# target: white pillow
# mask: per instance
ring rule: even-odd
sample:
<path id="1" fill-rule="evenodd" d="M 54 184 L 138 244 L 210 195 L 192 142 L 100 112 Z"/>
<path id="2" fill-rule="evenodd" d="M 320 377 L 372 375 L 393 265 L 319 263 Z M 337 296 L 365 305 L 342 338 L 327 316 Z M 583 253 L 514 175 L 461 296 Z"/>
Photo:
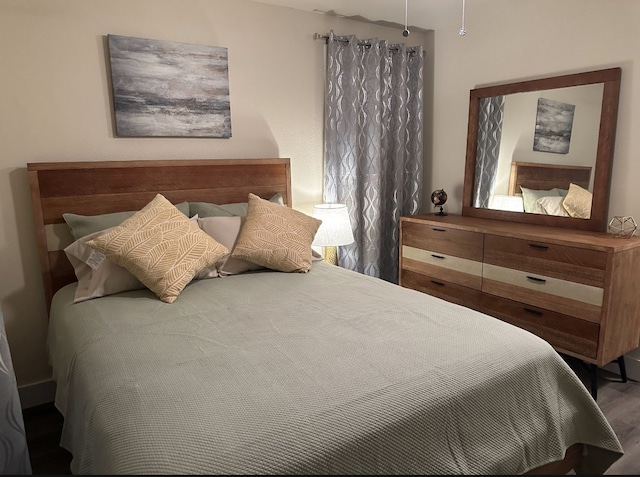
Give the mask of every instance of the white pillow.
<path id="1" fill-rule="evenodd" d="M 245 216 L 211 216 L 198 219 L 198 224 L 202 230 L 219 243 L 232 250 L 234 246 L 240 230 L 245 219 Z M 208 278 L 238 274 L 250 271 L 262 270 L 266 268 L 245 260 L 226 256 L 212 266 L 200 271 L 196 276 L 197 279 Z"/>
<path id="2" fill-rule="evenodd" d="M 111 230 L 112 228 L 92 233 L 77 240 L 64 249 L 65 253 L 73 267 L 78 281 L 74 298 L 74 303 L 131 290 L 146 288 L 137 278 L 124 268 L 108 260 L 105 255 L 90 247 L 87 242 Z"/>
<path id="3" fill-rule="evenodd" d="M 560 196 L 559 189 L 541 190 L 531 189 L 520 186 L 522 194 L 524 210 L 527 213 L 536 213 L 536 201 L 542 197 L 553 196 Z"/>
<path id="4" fill-rule="evenodd" d="M 563 206 L 563 202 L 565 198 L 562 196 L 547 196 L 539 198 L 536 202 L 536 213 L 541 214 L 559 216 L 570 216 Z"/>

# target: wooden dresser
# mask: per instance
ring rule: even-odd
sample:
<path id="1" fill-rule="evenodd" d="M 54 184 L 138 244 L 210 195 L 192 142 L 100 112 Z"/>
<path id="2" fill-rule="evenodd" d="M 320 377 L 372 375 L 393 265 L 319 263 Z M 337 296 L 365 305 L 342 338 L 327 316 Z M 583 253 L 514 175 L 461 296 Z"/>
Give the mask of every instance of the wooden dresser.
<path id="1" fill-rule="evenodd" d="M 441 216 L 430 214 L 400 218 L 400 285 L 427 293 L 483 312 L 527 330 L 548 341 L 557 351 L 601 367 L 640 346 L 640 237 L 616 238 L 608 234 L 455 215 Z"/>

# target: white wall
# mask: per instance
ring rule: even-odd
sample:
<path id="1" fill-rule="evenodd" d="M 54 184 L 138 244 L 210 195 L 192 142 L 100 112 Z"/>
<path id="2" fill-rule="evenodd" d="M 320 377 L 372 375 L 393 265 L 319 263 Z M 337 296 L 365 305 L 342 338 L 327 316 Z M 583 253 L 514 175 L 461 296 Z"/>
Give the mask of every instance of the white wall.
<path id="1" fill-rule="evenodd" d="M 448 193 L 448 211 L 459 214 L 461 207 L 468 113 L 469 91 L 474 88 L 508 82 L 615 67 L 622 67 L 620 103 L 612 177 L 609 219 L 616 215 L 630 215 L 640 219 L 640 133 L 640 76 L 635 74 L 635 62 L 640 60 L 640 2 L 633 0 L 475 0 L 466 3 L 466 37 L 458 36 L 458 23 L 438 27 L 435 31 L 433 161 L 427 165 L 425 191 L 443 187 Z M 640 364 L 640 349 L 630 355 L 636 362 Z"/>
<path id="2" fill-rule="evenodd" d="M 405 41 L 400 30 L 350 20 L 239 0 L 1 0 L 0 9 L 0 298 L 18 381 L 22 386 L 45 381 L 51 377 L 45 347 L 47 320 L 34 231 L 26 169 L 27 162 L 97 160 L 291 157 L 293 207 L 309 214 L 313 204 L 322 202 L 324 65 L 324 44 L 313 38 L 315 33 L 357 34 L 361 38 L 383 38 L 393 42 Z M 110 34 L 228 47 L 232 127 L 232 138 L 117 138 L 113 134 L 105 35 Z M 428 34 L 412 33 L 407 45 L 423 44 L 429 52 Z"/>

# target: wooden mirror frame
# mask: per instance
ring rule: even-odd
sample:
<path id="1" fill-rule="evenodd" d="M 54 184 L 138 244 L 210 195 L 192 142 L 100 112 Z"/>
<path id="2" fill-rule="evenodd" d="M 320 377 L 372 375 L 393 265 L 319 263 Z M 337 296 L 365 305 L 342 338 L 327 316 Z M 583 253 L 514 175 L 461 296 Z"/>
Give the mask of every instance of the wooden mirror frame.
<path id="1" fill-rule="evenodd" d="M 610 193 L 611 172 L 613 159 L 621 76 L 621 67 L 503 84 L 470 90 L 469 115 L 462 210 L 462 215 L 500 220 L 593 231 L 605 231 L 608 223 L 608 209 Z M 603 83 L 603 93 L 599 134 L 594 171 L 593 198 L 590 219 L 583 219 L 480 208 L 473 207 L 473 190 L 475 182 L 475 171 L 477 148 L 479 103 L 482 98 L 524 92 L 539 91 L 592 84 Z"/>

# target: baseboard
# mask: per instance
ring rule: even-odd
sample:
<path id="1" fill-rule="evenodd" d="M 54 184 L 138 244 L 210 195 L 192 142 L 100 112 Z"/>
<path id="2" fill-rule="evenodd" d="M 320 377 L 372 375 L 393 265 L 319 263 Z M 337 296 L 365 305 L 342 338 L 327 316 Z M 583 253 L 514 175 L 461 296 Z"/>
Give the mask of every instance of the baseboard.
<path id="1" fill-rule="evenodd" d="M 54 401 L 55 397 L 56 385 L 51 379 L 18 387 L 19 395 L 22 409 L 25 409 L 48 403 Z"/>
<path id="2" fill-rule="evenodd" d="M 640 359 L 632 356 L 626 355 L 625 358 L 625 363 L 628 380 L 629 379 L 636 381 L 640 381 Z M 616 374 L 620 375 L 619 365 L 615 362 L 610 363 L 602 368 L 606 370 Z"/>

